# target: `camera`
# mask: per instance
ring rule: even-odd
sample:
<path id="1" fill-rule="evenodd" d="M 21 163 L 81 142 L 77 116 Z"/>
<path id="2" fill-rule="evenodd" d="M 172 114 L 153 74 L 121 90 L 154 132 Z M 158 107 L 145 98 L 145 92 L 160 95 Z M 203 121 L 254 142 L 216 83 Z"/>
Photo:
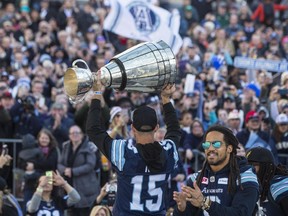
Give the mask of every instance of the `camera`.
<path id="1" fill-rule="evenodd" d="M 115 183 L 111 183 L 107 184 L 106 188 L 106 192 L 109 193 L 115 192 L 116 194 L 117 190 L 117 184 Z"/>
<path id="2" fill-rule="evenodd" d="M 111 183 L 107 184 L 106 189 L 107 194 L 108 192 L 107 197 L 107 205 L 109 206 L 113 206 L 115 202 L 117 189 L 117 185 L 115 181 L 114 183 Z"/>
<path id="3" fill-rule="evenodd" d="M 33 111 L 35 106 L 36 101 L 34 97 L 30 95 L 28 96 L 22 100 L 22 102 L 23 106 L 26 111 Z"/>

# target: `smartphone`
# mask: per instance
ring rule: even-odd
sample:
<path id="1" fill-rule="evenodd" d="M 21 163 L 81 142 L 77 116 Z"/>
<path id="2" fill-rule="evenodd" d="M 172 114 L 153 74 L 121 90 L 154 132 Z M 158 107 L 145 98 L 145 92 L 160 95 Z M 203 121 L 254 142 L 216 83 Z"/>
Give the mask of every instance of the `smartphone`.
<path id="1" fill-rule="evenodd" d="M 1 144 L 0 147 L 0 153 L 2 154 L 4 151 L 4 155 L 8 154 L 8 146 L 5 144 Z"/>
<path id="2" fill-rule="evenodd" d="M 53 172 L 51 171 L 46 171 L 46 173 L 45 174 L 48 179 L 48 184 L 53 184 Z"/>
<path id="3" fill-rule="evenodd" d="M 281 95 L 287 95 L 288 93 L 288 89 L 278 89 L 278 93 Z"/>
<path id="4" fill-rule="evenodd" d="M 109 183 L 108 185 L 107 183 L 106 192 L 108 193 L 107 196 L 107 205 L 109 206 L 113 206 L 115 202 L 117 190 L 117 184 L 115 183 Z"/>

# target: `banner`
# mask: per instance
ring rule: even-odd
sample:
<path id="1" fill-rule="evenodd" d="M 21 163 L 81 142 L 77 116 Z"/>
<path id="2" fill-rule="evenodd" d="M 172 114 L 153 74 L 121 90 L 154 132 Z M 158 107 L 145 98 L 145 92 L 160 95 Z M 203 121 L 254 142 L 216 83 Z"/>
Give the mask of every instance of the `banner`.
<path id="1" fill-rule="evenodd" d="M 112 0 L 111 3 L 111 9 L 108 15 L 104 21 L 104 30 L 110 31 L 114 33 L 125 37 L 142 41 L 156 42 L 162 40 L 168 44 L 173 51 L 175 55 L 177 54 L 182 45 L 182 39 L 179 34 L 180 21 L 180 17 L 178 9 L 173 10 L 172 13 L 164 9 L 147 2 L 146 0 Z"/>
<path id="2" fill-rule="evenodd" d="M 237 56 L 239 57 L 235 57 L 234 62 L 234 66 L 238 68 L 248 69 L 255 70 L 253 69 L 260 70 L 265 70 L 273 72 L 283 72 L 288 70 L 288 62 L 284 61 L 271 60 L 263 59 L 256 59 L 245 57 L 241 57 Z"/>

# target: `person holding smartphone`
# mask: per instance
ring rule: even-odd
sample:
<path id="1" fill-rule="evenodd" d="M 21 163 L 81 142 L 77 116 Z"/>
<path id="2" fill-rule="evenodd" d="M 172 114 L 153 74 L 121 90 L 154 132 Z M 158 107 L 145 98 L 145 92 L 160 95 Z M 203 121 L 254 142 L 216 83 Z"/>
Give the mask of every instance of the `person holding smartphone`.
<path id="1" fill-rule="evenodd" d="M 10 167 L 9 167 L 12 160 L 12 157 L 8 154 L 8 150 L 7 145 L 1 144 L 0 157 L 0 176 L 6 179 L 7 179 L 8 175 L 9 175 Z"/>
<path id="2" fill-rule="evenodd" d="M 58 171 L 55 172 L 49 171 L 46 174 L 40 177 L 38 186 L 36 190 L 33 195 L 32 199 L 27 203 L 27 211 L 31 216 L 42 215 L 53 215 L 64 216 L 64 210 L 75 204 L 80 201 L 81 198 L 78 192 L 68 183 L 63 178 Z M 68 195 L 61 196 L 58 190 L 62 187 Z"/>

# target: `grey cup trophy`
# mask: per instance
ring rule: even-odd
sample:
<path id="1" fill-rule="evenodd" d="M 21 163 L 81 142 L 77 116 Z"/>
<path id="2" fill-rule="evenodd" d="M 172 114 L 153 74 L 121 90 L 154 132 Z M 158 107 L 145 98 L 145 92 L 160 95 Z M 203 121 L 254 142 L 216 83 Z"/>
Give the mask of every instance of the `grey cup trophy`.
<path id="1" fill-rule="evenodd" d="M 144 92 L 148 93 L 155 92 L 159 92 L 162 88 L 164 86 L 170 83 L 175 83 L 177 73 L 175 57 L 170 47 L 163 41 L 157 42 L 147 42 L 139 44 L 113 57 L 110 62 L 101 68 L 101 83 L 106 87 L 110 87 L 120 91 L 122 90 Z M 90 91 L 95 81 L 95 76 L 93 76 L 86 62 L 80 59 L 76 59 L 72 64 L 72 67 L 67 69 L 64 76 L 64 89 L 69 98 L 70 102 L 75 103 L 82 101 L 85 97 L 86 93 Z M 82 62 L 86 68 L 79 68 L 76 64 Z"/>

